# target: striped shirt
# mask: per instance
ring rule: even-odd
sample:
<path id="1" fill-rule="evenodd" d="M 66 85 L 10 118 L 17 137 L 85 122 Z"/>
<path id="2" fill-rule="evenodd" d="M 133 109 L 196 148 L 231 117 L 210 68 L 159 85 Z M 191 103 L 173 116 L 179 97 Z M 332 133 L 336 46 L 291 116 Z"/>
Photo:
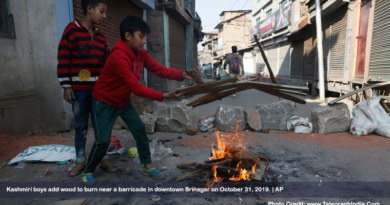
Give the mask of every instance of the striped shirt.
<path id="1" fill-rule="evenodd" d="M 73 21 L 66 27 L 59 45 L 58 52 L 58 59 L 57 74 L 60 84 L 64 88 L 72 88 L 77 91 L 92 91 L 97 80 L 103 68 L 106 59 L 107 59 L 109 52 L 105 36 L 96 28 L 94 36 L 91 36 L 90 32 L 78 21 Z"/>

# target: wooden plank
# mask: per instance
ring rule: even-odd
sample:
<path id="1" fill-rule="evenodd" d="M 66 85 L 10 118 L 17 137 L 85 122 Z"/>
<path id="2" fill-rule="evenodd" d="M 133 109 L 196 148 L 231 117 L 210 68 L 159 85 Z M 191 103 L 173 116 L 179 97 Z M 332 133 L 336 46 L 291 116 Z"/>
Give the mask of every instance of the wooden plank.
<path id="1" fill-rule="evenodd" d="M 193 167 L 195 167 L 197 163 L 198 162 L 194 162 L 190 163 L 177 165 L 177 168 L 182 169 Z"/>
<path id="2" fill-rule="evenodd" d="M 214 81 L 207 83 L 202 84 L 189 87 L 188 87 L 181 89 L 178 90 L 178 93 L 183 93 L 196 91 L 197 90 L 206 89 L 210 87 L 218 86 L 227 83 L 232 82 L 236 82 L 238 81 L 238 77 L 231 77 L 233 78 L 223 79 L 225 80 Z"/>
<path id="3" fill-rule="evenodd" d="M 209 94 L 207 95 L 202 97 L 202 99 L 206 99 L 200 102 L 196 100 L 186 105 L 189 106 L 198 107 L 198 106 L 206 104 L 213 102 L 217 100 L 221 100 L 222 99 L 238 92 L 240 92 L 246 90 L 251 89 L 251 87 L 241 87 L 243 88 L 238 88 L 231 90 L 220 93 L 214 94 L 215 93 Z M 200 103 L 194 104 L 194 103 L 196 101 Z"/>
<path id="4" fill-rule="evenodd" d="M 195 171 L 183 176 L 178 178 L 177 180 L 176 178 L 177 183 L 179 181 L 181 181 L 194 175 L 201 173 L 203 170 L 201 169 L 199 169 Z"/>
<path id="5" fill-rule="evenodd" d="M 199 164 L 195 167 L 198 169 L 206 170 L 210 170 L 211 171 L 214 166 L 217 166 L 217 168 L 216 170 L 218 174 L 221 174 L 229 176 L 238 175 L 240 172 L 240 170 L 235 169 L 237 168 L 232 168 L 220 165 L 206 164 Z"/>
<path id="6" fill-rule="evenodd" d="M 371 85 L 363 88 L 361 88 L 352 92 L 350 92 L 332 101 L 328 103 L 328 105 L 332 105 L 346 98 L 363 91 L 370 89 L 379 87 L 386 86 L 390 85 L 390 82 L 383 82 L 385 83 L 380 83 Z"/>
<path id="7" fill-rule="evenodd" d="M 283 93 L 293 94 L 296 95 L 304 96 L 308 95 L 305 93 L 294 91 L 286 90 L 284 89 L 280 89 L 279 91 L 278 89 L 278 92 Z"/>
<path id="8" fill-rule="evenodd" d="M 276 84 L 278 84 L 275 78 L 272 70 L 267 58 L 263 49 L 261 45 L 257 36 L 258 35 L 254 35 L 255 40 L 258 47 L 259 47 L 260 51 L 265 63 L 266 63 L 267 67 L 268 70 L 271 78 L 271 81 Z"/>
<path id="9" fill-rule="evenodd" d="M 198 76 L 196 71 L 192 70 L 189 70 L 185 71 L 197 84 L 204 84 L 203 80 Z"/>

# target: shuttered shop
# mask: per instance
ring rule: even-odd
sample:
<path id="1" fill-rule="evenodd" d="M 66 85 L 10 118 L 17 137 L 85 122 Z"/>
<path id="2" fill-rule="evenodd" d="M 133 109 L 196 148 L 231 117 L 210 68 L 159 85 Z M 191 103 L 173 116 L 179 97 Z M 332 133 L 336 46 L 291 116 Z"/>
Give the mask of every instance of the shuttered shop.
<path id="1" fill-rule="evenodd" d="M 369 74 L 373 81 L 390 81 L 390 42 L 389 38 L 390 30 L 390 5 L 388 1 L 378 0 L 375 3 L 374 20 L 372 41 L 370 61 L 370 65 Z"/>
<path id="2" fill-rule="evenodd" d="M 109 48 L 111 49 L 116 42 L 116 41 L 120 39 L 120 34 L 119 30 L 120 24 L 125 17 L 129 15 L 133 15 L 137 16 L 141 18 L 143 17 L 143 9 L 139 7 L 129 0 L 107 0 L 107 6 L 108 8 L 107 13 L 107 17 L 102 24 L 97 27 L 103 32 L 103 34 L 106 36 Z M 81 5 L 81 0 L 73 0 L 73 4 L 74 16 L 75 20 L 83 21 L 82 20 L 84 16 Z"/>
<path id="3" fill-rule="evenodd" d="M 170 66 L 177 69 L 184 70 L 186 69 L 186 37 L 185 28 L 183 24 L 176 20 L 173 16 L 169 14 L 169 38 L 170 60 Z"/>
<path id="4" fill-rule="evenodd" d="M 329 70 L 328 81 L 342 81 L 344 73 L 345 48 L 346 41 L 347 21 L 347 13 L 348 5 L 345 5 L 334 12 L 333 15 L 331 33 L 330 51 L 329 64 Z"/>
<path id="5" fill-rule="evenodd" d="M 304 61 L 303 54 L 303 40 L 297 40 L 299 41 L 294 41 L 292 42 L 291 55 L 291 78 L 295 79 L 299 79 L 302 80 L 303 78 L 303 59 Z"/>

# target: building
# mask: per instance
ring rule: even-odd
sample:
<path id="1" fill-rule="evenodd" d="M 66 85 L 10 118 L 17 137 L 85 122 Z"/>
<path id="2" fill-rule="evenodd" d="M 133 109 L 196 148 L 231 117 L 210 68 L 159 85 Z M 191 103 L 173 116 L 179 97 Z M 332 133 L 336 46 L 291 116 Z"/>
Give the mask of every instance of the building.
<path id="1" fill-rule="evenodd" d="M 0 54 L 2 75 L 0 77 L 0 134 L 25 134 L 42 128 L 53 131 L 64 131 L 71 130 L 73 125 L 73 113 L 70 104 L 63 100 L 63 92 L 56 75 L 58 44 L 65 28 L 70 21 L 82 19 L 81 0 L 57 0 L 53 1 L 39 0 L 32 1 L 24 0 L 17 1 L 5 0 L 0 2 L 0 43 L 2 47 Z M 182 0 L 178 1 L 132 0 L 107 0 L 108 7 L 107 18 L 99 28 L 107 38 L 109 48 L 111 48 L 119 38 L 119 25 L 126 15 L 136 15 L 146 20 L 152 29 L 152 33 L 148 38 L 149 44 L 145 46 L 157 61 L 164 65 L 185 69 L 190 69 L 197 66 L 197 44 L 202 37 L 200 19 L 195 11 L 195 1 Z M 146 71 L 142 80 L 145 85 L 157 87 L 154 80 Z M 137 108 L 141 107 L 143 100 L 133 97 Z M 162 15 L 160 19 L 155 19 L 154 11 Z M 165 87 L 158 90 L 172 90 Z M 161 57 L 155 54 L 160 53 Z M 161 20 L 161 25 L 157 22 Z"/>
<path id="2" fill-rule="evenodd" d="M 214 31 L 205 33 L 205 41 L 202 45 L 204 48 L 202 52 L 202 63 L 200 64 L 203 68 L 204 65 L 209 65 L 211 66 L 214 62 L 214 58 L 217 54 L 218 46 L 218 31 Z"/>
<path id="3" fill-rule="evenodd" d="M 220 14 L 221 22 L 214 28 L 218 30 L 218 42 L 217 55 L 218 56 L 214 57 L 215 62 L 225 59 L 226 55 L 232 52 L 231 47 L 236 45 L 239 50 L 248 47 L 251 43 L 251 23 L 252 21 L 251 10 L 236 10 L 234 11 L 224 11 Z"/>
<path id="4" fill-rule="evenodd" d="M 201 31 L 201 20 L 195 9 L 195 0 L 158 0 L 156 3 L 156 10 L 148 11 L 147 20 L 153 31 L 152 33 L 148 35 L 148 53 L 156 60 L 167 67 L 171 67 L 184 70 L 194 69 L 198 67 L 198 55 L 197 44 L 203 39 L 203 35 Z M 163 79 L 153 75 L 148 75 L 147 81 L 148 87 L 165 92 L 173 90 L 189 82 L 179 82 Z"/>

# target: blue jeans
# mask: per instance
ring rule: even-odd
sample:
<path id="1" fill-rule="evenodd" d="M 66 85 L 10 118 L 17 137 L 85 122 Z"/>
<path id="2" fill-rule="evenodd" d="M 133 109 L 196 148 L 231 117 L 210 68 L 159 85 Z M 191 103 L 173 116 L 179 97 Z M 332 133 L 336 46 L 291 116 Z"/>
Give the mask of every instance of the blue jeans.
<path id="1" fill-rule="evenodd" d="M 73 99 L 72 109 L 74 114 L 75 122 L 75 139 L 76 161 L 78 163 L 84 163 L 86 160 L 85 151 L 86 139 L 87 141 L 88 122 L 89 116 L 91 116 L 91 121 L 95 132 L 95 116 L 93 111 L 92 100 L 93 99 L 92 95 L 92 91 L 74 91 L 75 99 Z M 97 139 L 97 135 L 94 131 L 95 139 Z M 108 159 L 107 154 L 104 158 L 104 160 Z"/>

